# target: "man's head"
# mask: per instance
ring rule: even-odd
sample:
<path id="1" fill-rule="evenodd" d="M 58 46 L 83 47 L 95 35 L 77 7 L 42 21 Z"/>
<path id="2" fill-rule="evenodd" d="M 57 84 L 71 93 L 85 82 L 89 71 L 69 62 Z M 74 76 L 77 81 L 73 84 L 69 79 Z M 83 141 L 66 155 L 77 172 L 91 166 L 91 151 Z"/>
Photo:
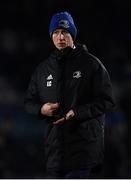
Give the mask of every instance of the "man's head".
<path id="1" fill-rule="evenodd" d="M 77 30 L 72 17 L 71 16 L 68 12 L 59 12 L 61 13 L 54 14 L 51 20 L 49 30 L 50 37 L 51 37 L 53 41 L 55 46 L 59 49 L 62 49 L 68 46 L 71 47 L 73 47 L 73 42 L 75 39 L 77 34 Z"/>

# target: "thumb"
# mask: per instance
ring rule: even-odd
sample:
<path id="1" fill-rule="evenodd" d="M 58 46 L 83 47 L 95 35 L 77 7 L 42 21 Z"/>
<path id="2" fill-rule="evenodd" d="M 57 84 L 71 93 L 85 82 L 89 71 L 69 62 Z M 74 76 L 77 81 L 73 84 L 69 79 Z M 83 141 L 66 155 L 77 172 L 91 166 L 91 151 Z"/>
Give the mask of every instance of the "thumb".
<path id="1" fill-rule="evenodd" d="M 52 103 L 51 106 L 52 109 L 57 108 L 59 107 L 59 103 Z"/>

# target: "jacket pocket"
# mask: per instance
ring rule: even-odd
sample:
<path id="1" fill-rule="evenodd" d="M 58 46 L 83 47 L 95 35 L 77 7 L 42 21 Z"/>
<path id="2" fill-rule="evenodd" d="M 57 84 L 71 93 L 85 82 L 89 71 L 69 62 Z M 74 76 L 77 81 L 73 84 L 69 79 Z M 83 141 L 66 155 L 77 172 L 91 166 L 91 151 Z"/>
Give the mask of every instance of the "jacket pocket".
<path id="1" fill-rule="evenodd" d="M 101 133 L 102 135 L 102 127 L 100 121 L 96 119 L 92 119 L 92 120 L 81 123 L 78 129 L 78 132 L 82 139 L 84 139 L 88 141 L 96 141 L 97 138 L 100 137 Z"/>

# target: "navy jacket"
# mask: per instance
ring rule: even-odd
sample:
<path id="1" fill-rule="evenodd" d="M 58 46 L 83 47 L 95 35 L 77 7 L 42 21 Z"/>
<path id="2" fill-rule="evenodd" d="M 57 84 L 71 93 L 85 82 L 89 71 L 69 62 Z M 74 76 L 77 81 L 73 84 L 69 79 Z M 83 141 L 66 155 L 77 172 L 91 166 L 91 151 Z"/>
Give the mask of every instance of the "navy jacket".
<path id="1" fill-rule="evenodd" d="M 104 123 L 105 113 L 112 110 L 114 107 L 114 102 L 112 94 L 112 87 L 109 74 L 100 60 L 88 52 L 85 46 L 78 44 L 75 49 L 66 48 L 62 51 L 56 50 L 44 61 L 36 68 L 36 70 L 32 76 L 25 99 L 25 106 L 28 112 L 36 115 L 45 122 L 44 136 L 46 165 L 47 169 L 60 170 L 67 170 L 85 168 L 96 166 L 97 164 L 102 163 L 104 146 Z M 40 114 L 40 109 L 43 104 L 49 102 L 59 102 L 61 108 L 55 113 L 53 117 L 47 117 Z M 73 109 L 76 115 L 71 119 L 60 125 L 53 125 L 53 121 L 62 117 L 71 109 Z"/>

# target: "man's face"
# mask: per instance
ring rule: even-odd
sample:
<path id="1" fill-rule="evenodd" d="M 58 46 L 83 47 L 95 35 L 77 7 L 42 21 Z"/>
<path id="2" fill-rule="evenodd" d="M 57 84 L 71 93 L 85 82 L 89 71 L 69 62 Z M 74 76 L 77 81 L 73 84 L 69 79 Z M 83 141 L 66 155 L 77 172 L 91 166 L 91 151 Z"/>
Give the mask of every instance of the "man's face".
<path id="1" fill-rule="evenodd" d="M 63 29 L 56 29 L 53 33 L 52 37 L 53 41 L 53 42 L 57 49 L 58 48 L 60 50 L 64 48 L 69 47 L 73 48 L 73 41 L 72 37 L 69 32 Z"/>

